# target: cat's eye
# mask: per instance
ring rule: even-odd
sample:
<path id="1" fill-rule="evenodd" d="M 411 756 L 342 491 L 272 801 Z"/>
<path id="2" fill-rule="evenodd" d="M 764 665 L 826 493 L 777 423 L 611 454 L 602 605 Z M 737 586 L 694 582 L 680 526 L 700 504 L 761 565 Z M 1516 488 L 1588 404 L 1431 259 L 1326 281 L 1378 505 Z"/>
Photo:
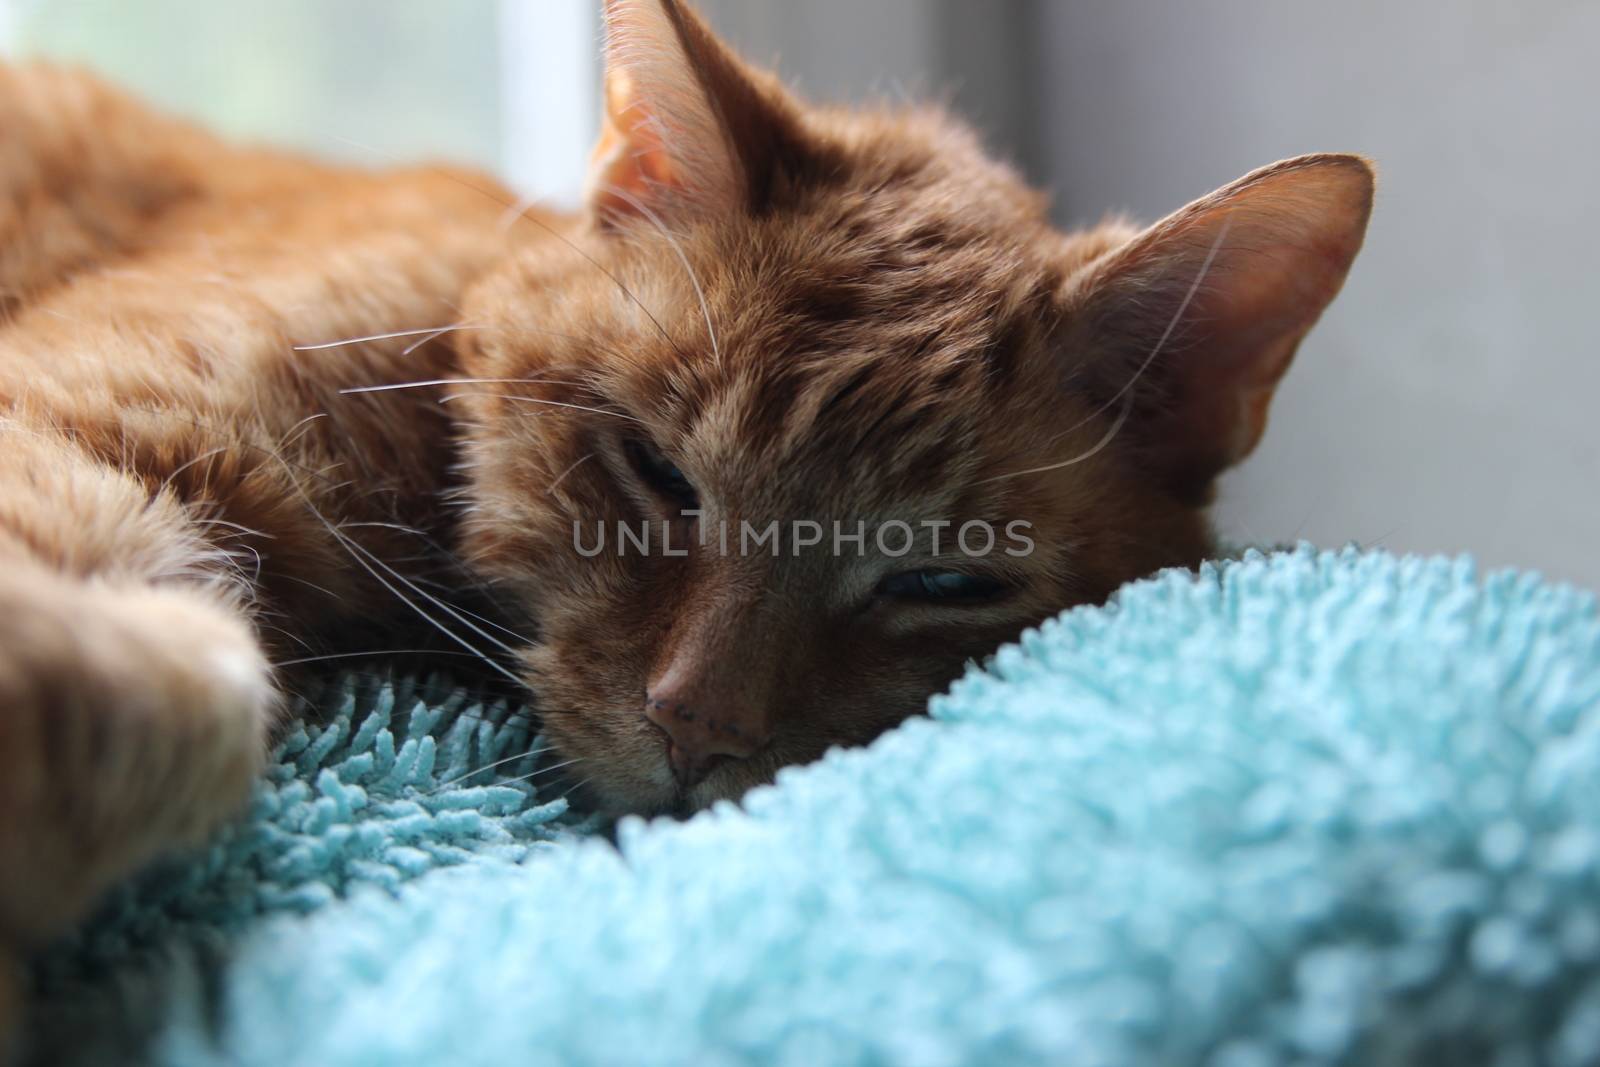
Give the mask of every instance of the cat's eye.
<path id="1" fill-rule="evenodd" d="M 928 602 L 973 603 L 995 599 L 1007 590 L 1005 584 L 991 577 L 955 571 L 933 570 L 917 570 L 892 575 L 884 579 L 878 586 L 878 595 L 900 599 Z"/>
<path id="2" fill-rule="evenodd" d="M 699 498 L 697 490 L 678 466 L 668 460 L 652 445 L 646 442 L 635 439 L 629 441 L 626 446 L 629 459 L 641 479 L 653 490 L 680 508 L 686 510 L 699 509 Z"/>

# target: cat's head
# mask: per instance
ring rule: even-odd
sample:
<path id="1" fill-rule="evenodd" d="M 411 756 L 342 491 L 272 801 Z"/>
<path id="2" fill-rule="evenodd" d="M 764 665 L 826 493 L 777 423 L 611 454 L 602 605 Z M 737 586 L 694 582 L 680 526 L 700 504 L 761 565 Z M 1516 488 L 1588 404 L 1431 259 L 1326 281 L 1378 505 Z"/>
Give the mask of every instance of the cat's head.
<path id="1" fill-rule="evenodd" d="M 605 120 L 584 223 L 521 254 L 472 293 L 463 370 L 478 381 L 462 399 L 469 507 L 464 543 L 471 562 L 533 613 L 541 640 L 522 660 L 556 746 L 602 803 L 619 810 L 682 810 L 735 794 L 835 744 L 861 743 L 915 712 L 974 659 L 1065 606 L 1100 601 L 1121 583 L 1168 565 L 1193 566 L 1210 548 L 1204 510 L 1217 474 L 1249 453 L 1263 432 L 1269 398 L 1300 340 L 1338 290 L 1362 239 L 1373 192 L 1369 167 L 1355 156 L 1308 156 L 1259 170 L 1142 231 L 1118 223 L 1071 235 L 1052 229 L 1042 200 L 947 116 L 931 111 L 811 108 L 739 60 L 676 0 L 609 1 Z"/>

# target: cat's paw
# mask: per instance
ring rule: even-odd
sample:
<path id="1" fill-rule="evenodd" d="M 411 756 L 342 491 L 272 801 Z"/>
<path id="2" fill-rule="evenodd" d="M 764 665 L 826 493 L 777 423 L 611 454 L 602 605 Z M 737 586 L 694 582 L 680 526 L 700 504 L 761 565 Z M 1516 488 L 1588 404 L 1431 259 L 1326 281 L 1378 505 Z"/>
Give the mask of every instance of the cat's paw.
<path id="1" fill-rule="evenodd" d="M 245 620 L 204 593 L 180 588 L 116 588 L 27 571 L 0 575 L 0 945 L 35 943 L 83 916 L 103 890 L 163 850 L 195 840 L 238 807 L 260 765 L 275 701 L 268 665 Z"/>

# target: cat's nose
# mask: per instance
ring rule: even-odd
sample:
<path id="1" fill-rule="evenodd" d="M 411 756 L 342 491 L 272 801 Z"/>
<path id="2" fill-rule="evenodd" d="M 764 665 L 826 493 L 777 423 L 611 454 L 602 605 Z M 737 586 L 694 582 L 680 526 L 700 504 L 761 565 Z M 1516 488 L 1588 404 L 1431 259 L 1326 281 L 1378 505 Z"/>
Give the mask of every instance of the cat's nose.
<path id="1" fill-rule="evenodd" d="M 667 734 L 668 761 L 675 779 L 685 788 L 698 784 L 719 764 L 728 760 L 748 758 L 769 740 L 763 716 L 754 710 L 712 700 L 697 687 L 678 684 L 669 677 L 650 689 L 646 696 L 644 712 L 646 718 Z"/>

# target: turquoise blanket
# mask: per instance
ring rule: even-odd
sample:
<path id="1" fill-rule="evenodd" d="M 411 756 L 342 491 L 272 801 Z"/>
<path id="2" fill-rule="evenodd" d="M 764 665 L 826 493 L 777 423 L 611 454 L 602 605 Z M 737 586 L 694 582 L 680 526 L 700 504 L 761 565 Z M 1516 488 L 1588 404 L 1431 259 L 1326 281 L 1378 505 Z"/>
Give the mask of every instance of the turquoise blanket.
<path id="1" fill-rule="evenodd" d="M 1301 549 L 1137 582 L 1103 608 L 1071 610 L 973 670 L 921 718 L 870 745 L 782 773 L 778 785 L 684 822 L 624 820 L 613 839 L 566 810 L 538 755 L 493 765 L 538 743 L 516 709 L 481 706 L 431 685 L 345 680 L 320 701 L 331 718 L 288 739 L 248 818 L 200 854 L 153 872 L 117 897 L 91 928 L 38 963 L 34 1054 L 43 1062 L 284 1065 L 499 1064 L 1054 1064 L 1255 1067 L 1278 1064 L 1600 1064 L 1600 619 L 1592 596 L 1515 573 L 1479 578 L 1468 561 Z"/>

